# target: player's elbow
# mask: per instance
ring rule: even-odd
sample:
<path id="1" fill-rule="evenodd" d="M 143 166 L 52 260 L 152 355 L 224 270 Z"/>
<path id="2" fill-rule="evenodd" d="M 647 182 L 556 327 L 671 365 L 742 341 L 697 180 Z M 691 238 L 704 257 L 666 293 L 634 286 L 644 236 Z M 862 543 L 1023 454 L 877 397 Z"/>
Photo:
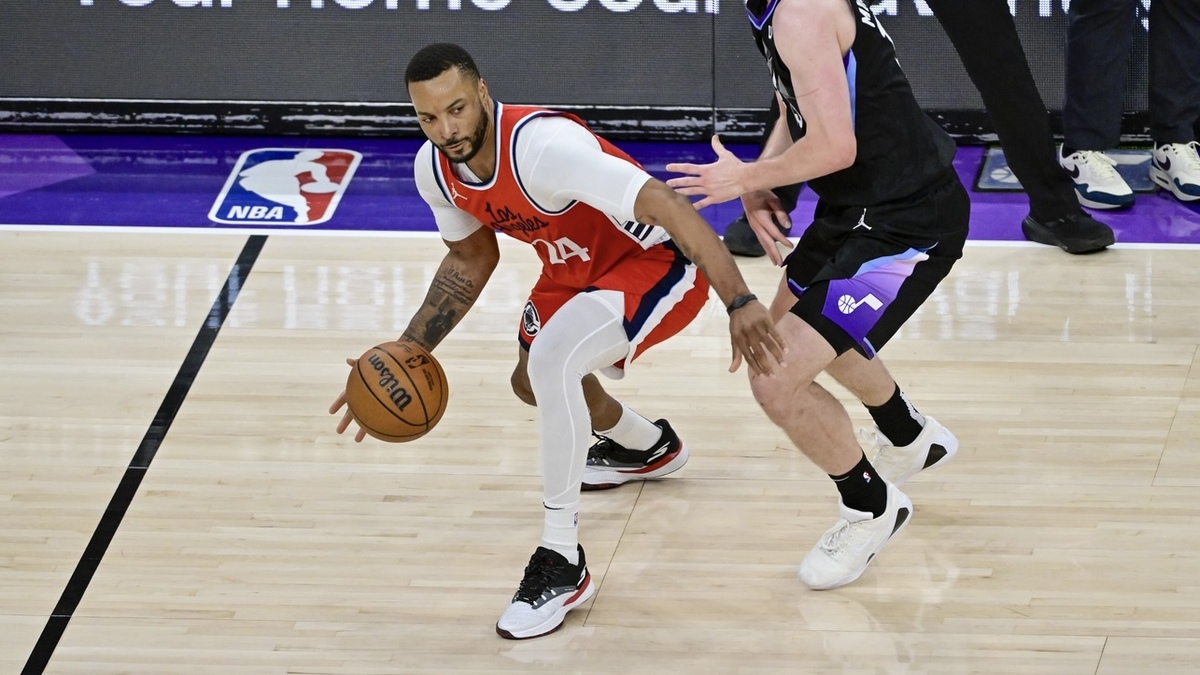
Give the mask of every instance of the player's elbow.
<path id="1" fill-rule="evenodd" d="M 857 154 L 857 145 L 856 138 L 852 134 L 847 137 L 841 136 L 831 139 L 827 146 L 828 152 L 827 157 L 829 164 L 830 173 L 848 168 L 854 164 Z"/>
<path id="2" fill-rule="evenodd" d="M 500 257 L 499 247 L 494 232 L 486 228 L 480 228 L 464 239 L 456 241 L 447 241 L 448 255 L 460 262 L 490 273 L 498 264 Z"/>
<path id="3" fill-rule="evenodd" d="M 690 200 L 686 197 L 676 192 L 664 183 L 656 179 L 650 179 L 639 192 L 634 205 L 635 215 L 638 222 L 650 225 L 665 225 L 672 220 L 671 214 L 690 211 L 694 213 Z"/>

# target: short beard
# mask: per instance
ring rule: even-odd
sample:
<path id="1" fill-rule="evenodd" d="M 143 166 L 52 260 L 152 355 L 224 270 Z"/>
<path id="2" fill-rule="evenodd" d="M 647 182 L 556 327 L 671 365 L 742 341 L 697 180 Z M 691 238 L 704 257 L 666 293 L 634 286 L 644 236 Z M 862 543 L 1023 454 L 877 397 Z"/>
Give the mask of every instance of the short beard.
<path id="1" fill-rule="evenodd" d="M 446 146 L 439 146 L 439 148 L 449 161 L 453 163 L 462 164 L 468 162 L 476 156 L 482 148 L 489 124 L 489 116 L 485 107 L 480 121 L 473 133 L 465 139 L 467 146 L 465 153 L 459 156 L 455 156 L 446 151 Z M 456 141 L 446 145 L 452 145 L 461 141 Z"/>

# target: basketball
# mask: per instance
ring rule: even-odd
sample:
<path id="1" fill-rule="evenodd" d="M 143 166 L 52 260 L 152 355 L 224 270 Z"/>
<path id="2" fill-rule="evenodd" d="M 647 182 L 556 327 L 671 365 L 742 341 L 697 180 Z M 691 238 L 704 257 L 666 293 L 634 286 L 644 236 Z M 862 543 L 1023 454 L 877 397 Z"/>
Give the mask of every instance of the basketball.
<path id="1" fill-rule="evenodd" d="M 434 356 L 418 345 L 406 342 L 388 342 L 373 347 L 360 357 L 347 379 L 346 400 L 353 418 L 368 435 L 386 442 L 405 442 L 417 439 L 429 432 L 440 420 L 447 406 L 448 388 L 444 371 Z"/>

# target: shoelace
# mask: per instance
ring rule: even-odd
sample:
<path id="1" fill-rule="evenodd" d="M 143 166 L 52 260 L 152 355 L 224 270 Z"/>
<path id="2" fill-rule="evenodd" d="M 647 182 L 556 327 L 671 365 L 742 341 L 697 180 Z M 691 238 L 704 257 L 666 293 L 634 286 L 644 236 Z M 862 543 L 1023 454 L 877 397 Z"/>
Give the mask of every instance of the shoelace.
<path id="1" fill-rule="evenodd" d="M 829 554 L 834 555 L 843 548 L 854 546 L 855 534 L 860 531 L 860 528 L 855 528 L 852 523 L 843 519 L 839 521 L 838 525 L 832 530 L 827 533 L 820 542 L 820 547 Z"/>
<path id="2" fill-rule="evenodd" d="M 1078 151 L 1072 156 L 1079 156 L 1078 163 L 1087 165 L 1102 179 L 1109 180 L 1118 177 L 1118 173 L 1115 169 L 1116 161 L 1104 153 L 1099 151 Z"/>
<path id="3" fill-rule="evenodd" d="M 596 434 L 592 435 L 599 440 L 589 449 L 587 457 L 589 461 L 594 461 L 606 458 L 610 450 L 617 444 L 607 437 Z"/>
<path id="4" fill-rule="evenodd" d="M 1167 146 L 1172 155 L 1178 160 L 1178 164 L 1182 164 L 1182 168 L 1190 172 L 1200 172 L 1200 142 L 1194 141 L 1187 144 L 1172 144 Z M 1178 149 L 1180 145 L 1184 148 L 1182 150 Z"/>
<path id="5" fill-rule="evenodd" d="M 892 447 L 884 442 L 876 428 L 861 427 L 858 431 L 859 440 L 864 446 L 864 451 L 876 470 L 882 472 L 887 475 L 891 475 L 891 465 L 896 463 L 896 459 L 888 453 L 883 451 L 884 446 Z"/>
<path id="6" fill-rule="evenodd" d="M 514 601 L 524 601 L 532 604 L 540 598 L 549 587 L 554 576 L 555 570 L 555 560 L 549 555 L 534 555 L 524 570 L 524 576 L 514 597 Z"/>
<path id="7" fill-rule="evenodd" d="M 876 429 L 867 427 L 859 427 L 858 434 L 861 443 L 865 445 L 865 449 L 870 453 L 877 453 L 883 444 Z"/>

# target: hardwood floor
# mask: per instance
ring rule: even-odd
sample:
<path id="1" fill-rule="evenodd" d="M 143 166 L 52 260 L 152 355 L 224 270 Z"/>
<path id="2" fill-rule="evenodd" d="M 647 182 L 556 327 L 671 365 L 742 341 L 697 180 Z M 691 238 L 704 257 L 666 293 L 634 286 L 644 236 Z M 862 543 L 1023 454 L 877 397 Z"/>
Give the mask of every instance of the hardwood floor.
<path id="1" fill-rule="evenodd" d="M 1124 247 L 1082 258 L 1037 245 L 971 245 L 953 274 L 881 355 L 918 408 L 952 428 L 963 446 L 954 462 L 908 483 L 915 520 L 856 583 L 832 592 L 809 592 L 795 576 L 799 560 L 836 518 L 834 488 L 757 409 L 742 373 L 729 374 L 725 314 L 714 300 L 686 332 L 647 352 L 610 391 L 650 418 L 668 417 L 692 450 L 690 465 L 671 479 L 585 495 L 580 532 L 599 591 L 552 636 L 518 643 L 499 639 L 493 630 L 542 531 L 535 414 L 508 391 L 519 311 L 537 271 L 532 253 L 506 240 L 500 267 L 476 308 L 438 350 L 452 389 L 449 408 L 439 427 L 417 442 L 396 445 L 338 437 L 326 409 L 345 381 L 344 358 L 400 334 L 445 249 L 430 237 L 271 236 L 196 376 L 51 657 L 46 673 L 258 674 L 529 673 L 1200 673 L 1200 323 L 1195 306 L 1200 274 L 1196 249 Z M 0 454 L 0 672 L 17 672 L 26 662 L 190 349 L 246 237 L 238 234 L 154 234 L 0 231 Z M 762 296 L 773 292 L 777 273 L 764 259 L 740 260 L 744 275 Z M 860 426 L 870 418 L 848 393 L 830 384 Z"/>

